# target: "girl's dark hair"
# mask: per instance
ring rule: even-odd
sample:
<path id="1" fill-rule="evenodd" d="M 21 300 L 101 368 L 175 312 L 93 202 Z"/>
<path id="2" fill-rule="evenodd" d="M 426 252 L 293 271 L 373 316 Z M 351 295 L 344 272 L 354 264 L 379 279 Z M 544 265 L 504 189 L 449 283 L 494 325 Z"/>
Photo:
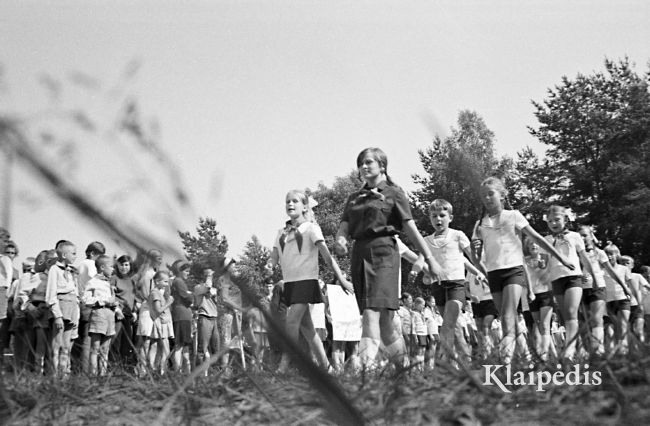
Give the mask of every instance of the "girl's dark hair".
<path id="1" fill-rule="evenodd" d="M 387 170 L 388 162 L 386 154 L 380 148 L 374 147 L 370 147 L 361 151 L 357 157 L 356 163 L 357 165 L 357 170 L 363 163 L 364 158 L 367 154 L 371 154 L 378 163 L 383 170 L 383 172 L 386 176 L 387 183 L 391 185 L 395 185 L 395 184 L 388 174 Z M 358 176 L 361 181 L 360 173 L 359 172 Z"/>
<path id="2" fill-rule="evenodd" d="M 106 249 L 103 243 L 102 243 L 98 241 L 94 241 L 89 244 L 85 250 L 86 258 L 90 258 L 90 257 L 94 252 L 94 254 L 103 255 L 106 253 Z"/>
<path id="3" fill-rule="evenodd" d="M 122 275 L 119 270 L 119 267 L 115 269 L 115 273 L 118 278 L 125 278 L 132 277 L 136 273 L 132 258 L 129 255 L 125 254 L 119 257 L 118 257 L 116 261 L 117 265 L 127 262 L 130 264 L 130 268 L 128 273 L 126 275 Z"/>

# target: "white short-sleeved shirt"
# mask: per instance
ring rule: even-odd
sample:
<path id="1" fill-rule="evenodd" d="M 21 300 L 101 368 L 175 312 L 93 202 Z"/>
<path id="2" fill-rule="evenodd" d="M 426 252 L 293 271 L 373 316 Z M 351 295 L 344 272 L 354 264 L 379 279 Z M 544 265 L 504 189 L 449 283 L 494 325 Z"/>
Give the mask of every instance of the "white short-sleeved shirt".
<path id="1" fill-rule="evenodd" d="M 571 262 L 575 267 L 574 271 L 563 265 L 557 258 L 551 258 L 550 263 L 550 271 L 551 281 L 561 278 L 571 276 L 579 276 L 583 274 L 580 265 L 580 259 L 578 253 L 585 250 L 584 243 L 581 236 L 577 233 L 572 231 L 566 231 L 557 235 L 547 235 L 545 238 L 556 250 Z"/>
<path id="2" fill-rule="evenodd" d="M 525 262 L 524 266 L 528 276 L 529 281 L 534 294 L 541 294 L 552 290 L 550 276 L 549 255 L 546 253 L 542 253 L 539 259 L 534 259 L 530 256 L 525 257 Z"/>
<path id="3" fill-rule="evenodd" d="M 650 290 L 646 287 L 648 284 L 648 282 L 642 274 L 640 277 L 640 286 L 641 286 L 640 290 L 643 298 L 642 303 L 643 308 L 645 312 L 650 312 Z"/>
<path id="4" fill-rule="evenodd" d="M 469 238 L 461 231 L 453 229 L 449 229 L 445 234 L 438 236 L 432 234 L 424 238 L 428 245 L 432 254 L 441 267 L 442 271 L 440 279 L 444 281 L 457 280 L 464 280 L 465 276 L 465 257 L 462 251 L 470 246 Z"/>
<path id="5" fill-rule="evenodd" d="M 637 287 L 638 287 L 640 292 L 642 291 L 644 281 L 647 285 L 647 282 L 644 277 L 640 274 L 636 273 L 631 273 L 630 275 L 631 283 L 635 283 Z M 638 301 L 634 295 L 635 294 L 631 293 L 631 306 L 634 306 L 639 305 L 643 303 L 643 299 L 642 301 Z M 642 294 L 641 292 L 642 296 L 643 298 L 643 292 Z"/>
<path id="6" fill-rule="evenodd" d="M 623 289 L 609 274 L 605 274 L 604 278 L 606 285 L 606 302 L 622 300 L 626 299 L 626 295 Z M 612 268 L 619 279 L 626 283 L 631 279 L 631 274 L 628 268 L 624 265 L 616 264 Z"/>
<path id="7" fill-rule="evenodd" d="M 489 288 L 487 282 L 479 281 L 474 274 L 468 273 L 467 276 L 467 280 L 469 284 L 469 288 L 470 294 L 475 296 L 479 298 L 479 301 L 492 300 L 492 295 Z"/>
<path id="8" fill-rule="evenodd" d="M 520 235 L 521 231 L 529 225 L 528 221 L 524 217 L 518 210 L 502 210 L 497 216 L 486 216 L 482 218 L 479 224 L 475 229 L 472 239 L 481 239 L 483 242 L 484 258 L 487 271 L 492 271 L 511 268 L 523 265 L 523 257 L 522 245 Z"/>
<path id="9" fill-rule="evenodd" d="M 597 247 L 592 250 L 586 251 L 586 255 L 591 265 L 596 281 L 597 288 L 602 288 L 606 287 L 605 280 L 605 273 L 601 265 L 608 262 L 608 258 L 605 252 Z M 583 289 L 592 289 L 594 279 L 591 274 L 586 271 L 583 271 L 583 283 L 582 285 Z"/>
<path id="10" fill-rule="evenodd" d="M 300 248 L 296 236 L 296 232 L 291 232 L 286 235 L 284 247 L 281 247 L 280 240 L 284 233 L 284 228 L 279 231 L 275 241 L 274 247 L 278 249 L 280 267 L 281 267 L 284 282 L 291 282 L 312 279 L 318 279 L 318 250 L 316 243 L 324 240 L 322 232 L 320 228 L 317 224 L 310 222 L 304 222 L 296 228 L 302 237 L 302 242 Z"/>

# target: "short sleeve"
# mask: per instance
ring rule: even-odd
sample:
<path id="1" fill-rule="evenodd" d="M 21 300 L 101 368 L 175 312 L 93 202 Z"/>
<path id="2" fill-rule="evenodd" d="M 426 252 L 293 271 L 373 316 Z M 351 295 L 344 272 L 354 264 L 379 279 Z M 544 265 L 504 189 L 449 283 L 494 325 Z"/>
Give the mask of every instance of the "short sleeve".
<path id="1" fill-rule="evenodd" d="M 515 228 L 520 231 L 530 225 L 529 224 L 529 223 L 525 217 L 517 210 L 513 210 L 514 214 L 514 220 Z"/>
<path id="2" fill-rule="evenodd" d="M 395 208 L 401 221 L 403 222 L 405 221 L 412 220 L 412 216 L 409 203 L 405 193 L 401 188 L 395 186 Z"/>
<path id="3" fill-rule="evenodd" d="M 410 249 L 398 238 L 395 238 L 397 243 L 397 247 L 400 257 Z"/>
<path id="4" fill-rule="evenodd" d="M 597 260 L 599 264 L 607 263 L 609 262 L 608 258 L 606 254 L 603 250 L 597 249 Z"/>
<path id="5" fill-rule="evenodd" d="M 313 244 L 315 244 L 321 241 L 325 240 L 321 229 L 319 225 L 312 223 L 310 231 L 310 238 Z"/>
<path id="6" fill-rule="evenodd" d="M 574 233 L 573 236 L 575 247 L 577 252 L 579 253 L 585 251 L 585 247 L 584 242 L 578 233 Z"/>
<path id="7" fill-rule="evenodd" d="M 465 233 L 461 231 L 457 231 L 457 237 L 459 245 L 462 251 L 470 246 L 470 242 Z"/>

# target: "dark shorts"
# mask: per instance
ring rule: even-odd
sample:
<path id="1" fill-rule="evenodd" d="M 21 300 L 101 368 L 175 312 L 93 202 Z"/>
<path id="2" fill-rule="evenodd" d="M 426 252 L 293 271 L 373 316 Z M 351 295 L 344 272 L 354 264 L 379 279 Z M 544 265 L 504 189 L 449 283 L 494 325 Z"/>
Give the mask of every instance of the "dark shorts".
<path id="1" fill-rule="evenodd" d="M 535 299 L 529 303 L 530 311 L 533 312 L 538 312 L 544 307 L 553 307 L 553 295 L 551 291 L 547 291 L 539 294 L 535 294 Z"/>
<path id="2" fill-rule="evenodd" d="M 399 307 L 398 284 L 400 269 L 400 258 L 395 239 L 391 237 L 379 237 L 367 240 L 356 240 L 352 249 L 351 262 L 351 273 L 356 299 L 361 312 L 367 308 L 385 308 L 396 311 Z"/>
<path id="3" fill-rule="evenodd" d="M 189 320 L 182 320 L 173 322 L 173 327 L 175 343 L 175 347 L 188 346 L 192 346 L 193 342 L 192 331 L 192 322 Z"/>
<path id="4" fill-rule="evenodd" d="M 417 345 L 417 346 L 422 347 L 426 347 L 427 345 L 427 336 L 425 335 L 416 335 Z"/>
<path id="5" fill-rule="evenodd" d="M 530 310 L 527 310 L 522 313 L 525 323 L 527 328 L 532 328 L 534 324 L 534 319 Z"/>
<path id="6" fill-rule="evenodd" d="M 583 303 L 589 305 L 597 301 L 606 301 L 606 287 L 601 287 L 596 289 L 591 288 L 589 289 L 583 289 L 583 295 L 582 297 Z"/>
<path id="7" fill-rule="evenodd" d="M 491 293 L 501 293 L 505 287 L 509 285 L 517 285 L 525 287 L 525 279 L 523 266 L 518 266 L 516 267 L 496 270 L 488 272 L 488 282 Z"/>
<path id="8" fill-rule="evenodd" d="M 446 303 L 451 300 L 455 300 L 464 304 L 466 299 L 466 294 L 464 280 L 457 280 L 453 281 L 442 281 L 440 285 L 432 284 L 432 292 L 436 301 L 436 305 L 440 307 L 444 307 Z"/>
<path id="9" fill-rule="evenodd" d="M 289 306 L 293 304 L 314 304 L 323 302 L 322 294 L 320 288 L 319 282 L 315 279 L 305 280 L 290 282 L 285 282 L 284 285 L 283 295 L 285 304 Z"/>
<path id="10" fill-rule="evenodd" d="M 495 304 L 493 300 L 485 300 L 478 303 L 472 303 L 473 313 L 474 318 L 483 318 L 487 316 L 491 316 L 498 317 L 498 311 Z"/>
<path id="11" fill-rule="evenodd" d="M 635 320 L 642 319 L 644 318 L 644 314 L 642 309 L 641 309 L 639 305 L 633 305 L 635 306 L 631 306 L 629 322 L 631 323 L 635 321 Z"/>
<path id="12" fill-rule="evenodd" d="M 607 302 L 607 309 L 615 315 L 617 315 L 619 311 L 623 311 L 625 310 L 630 311 L 631 309 L 631 303 L 629 299 L 622 299 L 620 300 Z"/>
<path id="13" fill-rule="evenodd" d="M 563 277 L 552 281 L 553 293 L 554 295 L 558 295 L 562 296 L 567 289 L 577 287 L 582 288 L 582 276 L 569 276 Z"/>

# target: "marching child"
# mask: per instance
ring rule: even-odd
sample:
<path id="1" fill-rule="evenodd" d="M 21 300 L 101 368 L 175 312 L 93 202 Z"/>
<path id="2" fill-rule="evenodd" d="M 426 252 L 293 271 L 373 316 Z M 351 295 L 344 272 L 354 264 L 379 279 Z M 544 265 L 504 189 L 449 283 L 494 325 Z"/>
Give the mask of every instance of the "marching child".
<path id="1" fill-rule="evenodd" d="M 57 253 L 58 261 L 49 269 L 45 300 L 50 309 L 53 318 L 51 327 L 52 331 L 51 340 L 53 373 L 67 375 L 70 371 L 70 365 L 69 361 L 72 342 L 80 316 L 78 300 L 77 283 L 71 265 L 76 261 L 76 246 L 68 241 L 62 241 L 57 244 Z"/>
<path id="2" fill-rule="evenodd" d="M 462 231 L 449 228 L 449 224 L 453 219 L 453 209 L 451 204 L 443 199 L 435 199 L 429 207 L 429 218 L 435 230 L 433 234 L 424 238 L 434 257 L 443 272 L 439 276 L 442 286 L 438 303 L 443 309 L 443 323 L 440 332 L 442 347 L 451 358 L 456 358 L 455 342 L 456 329 L 458 325 L 459 316 L 466 299 L 465 284 L 465 273 L 466 263 L 469 271 L 480 278 L 484 278 L 482 273 L 467 261 L 464 255 L 471 258 L 470 241 Z M 459 346 L 464 348 L 465 355 L 469 355 L 469 349 L 459 341 Z"/>
<path id="3" fill-rule="evenodd" d="M 612 346 L 616 343 L 617 349 L 622 354 L 627 354 L 628 350 L 627 337 L 631 307 L 630 298 L 630 291 L 628 285 L 631 279 L 631 275 L 628 268 L 618 263 L 620 255 L 620 251 L 617 246 L 610 244 L 605 247 L 604 251 L 608 257 L 609 263 L 613 273 L 605 274 L 606 290 L 606 296 L 608 315 L 613 321 L 615 338 L 609 340 Z M 616 348 L 610 347 L 611 351 Z"/>
<path id="4" fill-rule="evenodd" d="M 483 250 L 490 289 L 501 318 L 503 337 L 501 341 L 501 354 L 505 364 L 511 363 L 515 345 L 517 310 L 525 283 L 521 234 L 525 234 L 537 242 L 539 246 L 569 268 L 576 268 L 566 258 L 557 252 L 550 243 L 538 234 L 519 211 L 505 209 L 507 192 L 502 180 L 490 176 L 482 182 L 480 188 L 481 200 L 484 206 L 484 210 L 480 220 L 476 223 L 472 239 L 477 247 L 479 253 L 471 253 L 476 256 L 473 263 L 477 265 L 477 260 Z"/>
<path id="5" fill-rule="evenodd" d="M 591 349 L 594 354 L 601 355 L 605 354 L 604 337 L 604 318 L 606 314 L 606 293 L 605 270 L 610 276 L 614 273 L 609 263 L 608 257 L 605 252 L 596 246 L 597 240 L 590 226 L 584 225 L 580 225 L 578 232 L 584 241 L 586 256 L 590 263 L 593 274 L 590 274 L 585 271 L 583 275 L 582 285 L 583 289 L 583 302 L 588 312 L 589 324 L 591 332 Z"/>
<path id="6" fill-rule="evenodd" d="M 630 273 L 630 283 L 629 287 L 631 294 L 631 309 L 629 322 L 632 328 L 632 331 L 641 343 L 645 343 L 644 328 L 643 295 L 641 291 L 644 283 L 647 284 L 647 283 L 641 274 L 632 272 L 634 265 L 634 259 L 630 256 L 625 255 L 621 257 L 621 263 L 629 269 Z"/>
<path id="7" fill-rule="evenodd" d="M 286 212 L 290 219 L 284 228 L 279 231 L 273 249 L 270 262 L 267 267 L 270 271 L 279 262 L 283 275 L 285 300 L 288 306 L 286 321 L 287 334 L 298 343 L 299 332 L 302 332 L 321 368 L 328 368 L 329 363 L 321 341 L 314 328 L 308 309 L 309 303 L 322 303 L 322 296 L 318 280 L 318 254 L 332 268 L 338 282 L 347 292 L 353 292 L 353 287 L 343 275 L 338 265 L 331 255 L 325 243 L 320 227 L 315 223 L 309 199 L 304 191 L 292 190 L 287 193 L 285 200 Z M 287 370 L 289 363 L 288 355 L 284 352 L 278 370 L 282 372 Z"/>
<path id="8" fill-rule="evenodd" d="M 91 309 L 89 320 L 89 334 L 91 341 L 89 359 L 90 364 L 88 370 L 91 375 L 105 375 L 107 371 L 108 356 L 112 337 L 115 333 L 115 322 L 116 314 L 121 317 L 121 310 L 117 304 L 110 279 L 114 271 L 114 263 L 112 257 L 101 255 L 95 259 L 95 266 L 98 273 L 87 282 L 82 300 L 85 305 Z"/>
<path id="9" fill-rule="evenodd" d="M 551 342 L 551 335 L 550 328 L 554 302 L 551 283 L 549 273 L 549 255 L 542 252 L 538 244 L 530 238 L 525 238 L 525 244 L 526 254 L 524 264 L 530 290 L 534 294 L 534 298 L 529 305 L 538 333 L 535 333 L 536 339 L 536 351 L 541 360 L 544 362 L 548 361 Z"/>
<path id="10" fill-rule="evenodd" d="M 196 285 L 194 289 L 195 303 L 198 309 L 197 331 L 199 358 L 204 362 L 209 360 L 211 356 L 219 351 L 220 343 L 220 339 L 218 327 L 218 307 L 217 290 L 214 286 L 213 279 L 214 271 L 208 268 L 203 271 L 204 281 Z M 204 374 L 207 375 L 207 366 Z"/>
<path id="11" fill-rule="evenodd" d="M 556 259 L 550 259 L 550 275 L 553 291 L 562 314 L 566 332 L 566 344 L 563 356 L 569 360 L 573 360 L 576 348 L 578 333 L 578 312 L 582 296 L 582 276 L 581 263 L 587 272 L 593 277 L 593 271 L 591 267 L 591 263 L 586 255 L 584 242 L 578 233 L 565 229 L 568 221 L 567 209 L 557 205 L 551 205 L 546 220 L 551 233 L 544 238 L 563 256 L 567 258 L 574 267 L 568 268 Z"/>

